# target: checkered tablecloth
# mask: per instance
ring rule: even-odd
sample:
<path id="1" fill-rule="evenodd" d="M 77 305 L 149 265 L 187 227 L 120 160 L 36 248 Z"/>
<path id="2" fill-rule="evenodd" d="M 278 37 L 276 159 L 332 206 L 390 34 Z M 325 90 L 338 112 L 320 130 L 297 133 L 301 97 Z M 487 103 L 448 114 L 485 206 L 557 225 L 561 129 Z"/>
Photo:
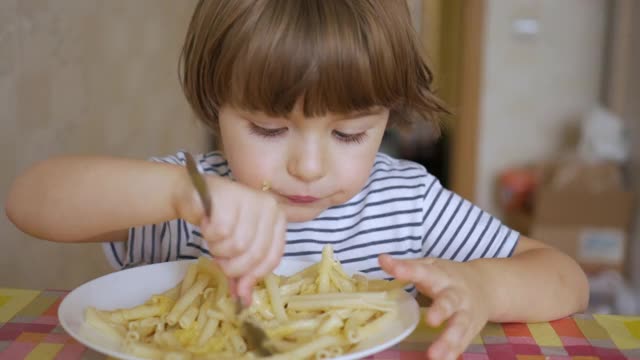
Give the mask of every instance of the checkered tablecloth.
<path id="1" fill-rule="evenodd" d="M 572 317 L 546 323 L 514 324 L 488 324 L 460 358 L 465 360 L 498 359 L 536 360 L 549 359 L 640 359 L 640 317 L 577 314 Z M 58 323 L 57 309 L 66 291 L 48 290 L 44 291 L 7 289 L 0 288 L 0 360 L 41 359 L 73 360 L 84 359 L 103 359 L 107 358 L 86 348 L 67 335 Z M 377 360 L 407 360 L 424 359 L 424 351 L 428 345 L 439 333 L 440 329 L 427 328 L 422 322 L 412 335 L 394 347 L 369 358 Z"/>

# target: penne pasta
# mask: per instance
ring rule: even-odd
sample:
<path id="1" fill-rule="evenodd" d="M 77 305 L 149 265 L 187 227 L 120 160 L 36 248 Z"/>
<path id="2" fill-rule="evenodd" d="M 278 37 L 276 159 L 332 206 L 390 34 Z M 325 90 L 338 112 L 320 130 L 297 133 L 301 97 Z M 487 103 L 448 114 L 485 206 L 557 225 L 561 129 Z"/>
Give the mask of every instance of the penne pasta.
<path id="1" fill-rule="evenodd" d="M 141 342 L 126 340 L 123 347 L 127 352 L 135 356 L 151 359 L 163 359 L 165 352 L 161 349 L 153 346 L 149 344 L 139 343 Z"/>
<path id="2" fill-rule="evenodd" d="M 104 334 L 109 337 L 113 340 L 120 341 L 125 334 L 125 330 L 124 326 L 117 324 L 111 324 L 108 319 L 105 313 L 92 307 L 88 307 L 85 312 L 85 321 L 90 325 L 99 330 Z"/>
<path id="3" fill-rule="evenodd" d="M 258 283 L 253 293 L 253 303 L 239 318 L 247 317 L 266 330 L 269 344 L 276 352 L 271 359 L 331 359 L 356 349 L 361 341 L 378 333 L 397 317 L 396 295 L 406 284 L 398 281 L 372 280 L 360 275 L 348 276 L 334 258 L 332 249 L 328 246 L 323 249 L 321 261 L 288 277 L 271 274 Z M 259 356 L 249 346 L 240 329 L 240 323 L 225 275 L 215 263 L 204 257 L 189 265 L 183 280 L 171 289 L 152 296 L 143 304 L 126 309 L 103 311 L 90 307 L 85 310 L 85 321 L 91 326 L 122 344 L 123 350 L 140 358 L 170 360 L 191 359 L 253 359 Z"/>
<path id="4" fill-rule="evenodd" d="M 333 253 L 330 247 L 324 247 L 318 271 L 317 285 L 318 293 L 328 293 L 330 290 L 330 271 L 332 268 L 333 257 Z"/>
<path id="5" fill-rule="evenodd" d="M 342 339 L 340 337 L 332 335 L 326 335 L 318 338 L 308 343 L 294 349 L 288 352 L 281 354 L 277 354 L 269 358 L 273 360 L 298 359 L 305 359 L 311 357 L 315 358 L 315 354 L 323 349 L 331 347 L 342 343 Z"/>
<path id="6" fill-rule="evenodd" d="M 230 336 L 230 342 L 232 345 L 236 353 L 244 353 L 247 351 L 247 347 L 246 343 L 242 337 L 238 334 L 234 334 Z"/>
<path id="7" fill-rule="evenodd" d="M 321 319 L 318 317 L 315 318 L 292 321 L 279 325 L 276 327 L 267 330 L 268 335 L 272 338 L 280 338 L 285 337 L 291 334 L 299 331 L 312 330 L 318 328 L 321 324 Z"/>
<path id="8" fill-rule="evenodd" d="M 183 329 L 189 328 L 194 322 L 196 318 L 198 315 L 199 309 L 195 305 L 191 305 L 180 318 L 178 322 L 179 326 Z"/>
<path id="9" fill-rule="evenodd" d="M 317 329 L 317 333 L 321 335 L 325 335 L 337 331 L 343 327 L 343 321 L 338 315 L 334 314 L 330 314 Z"/>
<path id="10" fill-rule="evenodd" d="M 198 345 L 200 346 L 204 346 L 213 336 L 218 328 L 218 327 L 220 320 L 215 318 L 208 318 L 208 319 L 201 333 L 198 341 Z"/>
<path id="11" fill-rule="evenodd" d="M 208 276 L 204 274 L 199 274 L 197 280 L 178 300 L 169 313 L 167 317 L 167 322 L 169 325 L 173 325 L 177 323 L 179 318 L 195 300 L 198 295 L 204 290 L 208 282 Z"/>
<path id="12" fill-rule="evenodd" d="M 287 321 L 287 316 L 284 309 L 284 305 L 278 287 L 279 283 L 279 279 L 275 274 L 270 274 L 264 279 L 265 283 L 269 297 L 272 309 L 275 316 L 279 321 Z"/>
<path id="13" fill-rule="evenodd" d="M 328 294 L 302 295 L 291 297 L 288 301 L 288 308 L 294 310 L 301 310 L 308 311 L 331 308 L 371 309 L 382 311 L 388 311 L 394 307 L 395 301 L 386 298 L 386 293 L 381 292 L 375 293 L 340 293 Z"/>
<path id="14" fill-rule="evenodd" d="M 108 314 L 110 321 L 117 323 L 125 323 L 132 320 L 136 320 L 151 317 L 159 316 L 167 312 L 167 306 L 164 304 L 146 304 L 144 305 L 140 305 L 130 309 L 121 309 L 113 311 Z"/>
<path id="15" fill-rule="evenodd" d="M 198 271 L 197 264 L 193 264 L 188 267 L 188 268 L 187 272 L 181 284 L 180 289 L 180 293 L 179 291 L 180 296 L 183 296 L 186 292 L 193 284 L 195 281 Z"/>

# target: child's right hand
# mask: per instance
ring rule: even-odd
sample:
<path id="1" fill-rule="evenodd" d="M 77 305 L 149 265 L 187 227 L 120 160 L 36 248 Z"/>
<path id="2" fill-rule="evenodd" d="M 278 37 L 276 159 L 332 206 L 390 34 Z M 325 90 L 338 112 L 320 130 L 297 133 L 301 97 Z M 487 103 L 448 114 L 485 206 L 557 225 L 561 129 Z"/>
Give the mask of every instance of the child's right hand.
<path id="1" fill-rule="evenodd" d="M 207 218 L 202 204 L 193 186 L 188 182 L 179 193 L 175 203 L 178 216 L 193 224 L 199 224 L 203 238 L 207 241 L 209 249 L 227 276 L 237 280 L 237 293 L 246 303 L 250 303 L 252 289 L 257 280 L 272 272 L 279 263 L 284 250 L 287 223 L 285 215 L 274 197 L 269 193 L 252 189 L 241 184 L 215 176 L 205 176 L 211 197 L 211 217 Z"/>

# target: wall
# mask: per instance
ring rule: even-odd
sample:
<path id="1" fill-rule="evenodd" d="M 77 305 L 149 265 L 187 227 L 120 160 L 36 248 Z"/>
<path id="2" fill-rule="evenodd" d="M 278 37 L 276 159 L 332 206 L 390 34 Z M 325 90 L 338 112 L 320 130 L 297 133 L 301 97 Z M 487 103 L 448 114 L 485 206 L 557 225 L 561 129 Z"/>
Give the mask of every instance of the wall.
<path id="1" fill-rule="evenodd" d="M 195 1 L 151 0 L 54 0 L 0 0 L 0 132 L 0 203 L 4 203 L 12 179 L 33 162 L 56 154 L 73 153 L 121 155 L 143 158 L 153 155 L 172 153 L 179 149 L 202 150 L 205 146 L 205 136 L 194 120 L 179 87 L 177 72 L 178 51 Z M 44 288 L 71 288 L 109 270 L 98 245 L 62 245 L 33 239 L 20 233 L 4 216 L 0 216 L 0 286 Z"/>
<path id="2" fill-rule="evenodd" d="M 620 52 L 624 59 L 620 59 L 623 65 L 623 69 L 612 69 L 612 71 L 618 70 L 622 77 L 620 83 L 622 87 L 616 94 L 619 101 L 618 113 L 625 121 L 627 125 L 631 142 L 629 169 L 629 182 L 636 195 L 636 208 L 635 221 L 632 231 L 629 253 L 631 261 L 629 271 L 633 285 L 640 291 L 640 209 L 640 160 L 640 103 L 637 98 L 640 93 L 640 70 L 637 65 L 640 61 L 640 22 L 636 19 L 640 19 L 640 2 L 633 0 L 618 1 L 620 12 L 614 16 L 614 20 L 624 21 L 625 27 L 619 35 L 622 42 Z"/>
<path id="3" fill-rule="evenodd" d="M 506 167 L 551 156 L 560 147 L 566 126 L 599 100 L 605 36 L 606 0 L 487 0 L 485 26 L 484 68 L 478 153 L 476 199 L 480 206 L 497 214 L 492 191 L 497 173 Z M 511 29 L 512 21 L 519 17 L 530 17 L 539 20 L 539 34 L 532 38 L 515 37 Z"/>

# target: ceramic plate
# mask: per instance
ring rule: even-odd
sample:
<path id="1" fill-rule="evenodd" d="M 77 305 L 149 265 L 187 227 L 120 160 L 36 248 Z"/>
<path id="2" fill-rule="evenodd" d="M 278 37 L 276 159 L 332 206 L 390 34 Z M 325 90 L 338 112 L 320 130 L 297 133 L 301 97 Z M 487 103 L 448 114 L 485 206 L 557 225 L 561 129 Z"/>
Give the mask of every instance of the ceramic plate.
<path id="1" fill-rule="evenodd" d="M 183 260 L 142 266 L 112 273 L 85 283 L 68 294 L 61 303 L 58 314 L 61 325 L 72 337 L 89 348 L 107 355 L 126 360 L 140 360 L 142 359 L 122 352 L 120 345 L 84 323 L 84 312 L 87 307 L 91 306 L 104 310 L 132 307 L 143 303 L 154 294 L 160 293 L 173 287 L 183 279 L 188 266 L 193 260 Z M 382 332 L 360 343 L 356 351 L 334 358 L 340 360 L 359 359 L 382 351 L 398 343 L 412 333 L 419 321 L 419 307 L 415 299 L 408 293 L 403 291 L 397 302 L 399 318 Z M 280 275 L 290 275 L 312 264 L 301 261 L 283 259 L 280 265 L 274 272 Z"/>

